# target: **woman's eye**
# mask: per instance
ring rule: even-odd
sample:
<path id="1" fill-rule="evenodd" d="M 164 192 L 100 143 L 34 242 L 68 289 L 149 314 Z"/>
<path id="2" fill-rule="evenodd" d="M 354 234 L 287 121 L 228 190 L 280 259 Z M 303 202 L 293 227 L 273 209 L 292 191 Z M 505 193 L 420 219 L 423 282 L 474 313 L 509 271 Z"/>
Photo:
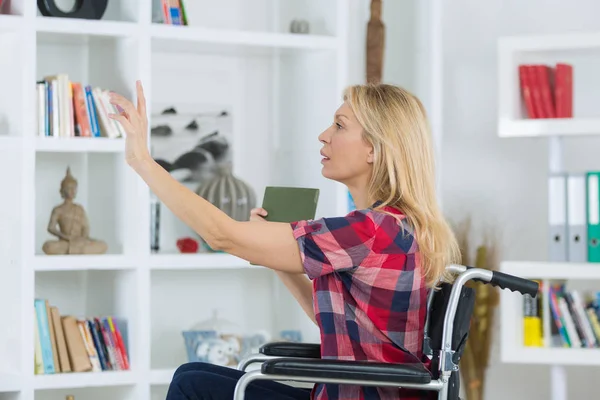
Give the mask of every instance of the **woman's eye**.
<path id="1" fill-rule="evenodd" d="M 342 126 L 338 123 L 335 124 L 338 129 L 342 129 Z"/>

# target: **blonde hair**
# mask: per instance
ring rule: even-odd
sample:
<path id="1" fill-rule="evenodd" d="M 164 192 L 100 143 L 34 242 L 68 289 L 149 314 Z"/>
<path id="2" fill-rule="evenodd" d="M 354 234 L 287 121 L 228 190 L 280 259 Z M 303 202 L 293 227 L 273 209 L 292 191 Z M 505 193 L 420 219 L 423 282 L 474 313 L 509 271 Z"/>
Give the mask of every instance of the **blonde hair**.
<path id="1" fill-rule="evenodd" d="M 357 119 L 364 129 L 364 138 L 374 149 L 374 158 L 373 169 L 368 188 L 371 204 L 378 201 L 378 210 L 388 205 L 402 211 L 413 230 L 418 246 L 424 275 L 429 286 L 435 286 L 440 279 L 446 279 L 445 270 L 447 265 L 460 262 L 460 249 L 453 231 L 445 219 L 437 201 L 435 183 L 435 162 L 431 134 L 425 109 L 417 97 L 400 87 L 384 84 L 351 85 L 346 91 L 344 98 L 353 111 Z"/>

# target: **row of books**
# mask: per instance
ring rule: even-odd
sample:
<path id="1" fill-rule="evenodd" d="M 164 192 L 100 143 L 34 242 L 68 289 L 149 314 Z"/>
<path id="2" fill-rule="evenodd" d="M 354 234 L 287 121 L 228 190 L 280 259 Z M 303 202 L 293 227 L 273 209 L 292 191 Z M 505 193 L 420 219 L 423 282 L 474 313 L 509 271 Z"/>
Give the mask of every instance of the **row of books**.
<path id="1" fill-rule="evenodd" d="M 557 63 L 554 67 L 542 64 L 522 64 L 518 66 L 521 92 L 527 113 L 528 117 L 532 119 L 547 118 L 573 118 L 573 66 L 565 63 Z"/>
<path id="2" fill-rule="evenodd" d="M 548 238 L 549 260 L 553 262 L 562 262 L 595 263 L 600 262 L 600 234 L 600 171 L 568 171 L 549 174 L 548 183 Z"/>
<path id="3" fill-rule="evenodd" d="M 126 136 L 122 125 L 107 115 L 118 112 L 116 107 L 109 102 L 109 90 L 98 87 L 94 87 L 77 82 L 70 81 L 68 74 L 57 74 L 36 82 L 37 102 L 37 128 L 39 136 L 54 137 L 100 137 L 117 138 Z"/>
<path id="4" fill-rule="evenodd" d="M 87 319 L 79 319 L 71 315 L 61 315 L 57 307 L 51 305 L 47 299 L 34 299 L 35 318 L 34 369 L 35 374 L 48 374 L 78 372 L 94 372 L 126 370 L 130 369 L 128 345 L 127 324 L 125 320 L 112 317 L 95 317 Z"/>
<path id="5" fill-rule="evenodd" d="M 187 16 L 185 10 L 184 4 L 184 0 L 153 0 L 156 2 L 160 1 L 160 12 L 157 16 L 154 21 L 155 22 L 171 25 L 188 25 Z"/>
<path id="6" fill-rule="evenodd" d="M 600 291 L 591 291 L 583 294 L 578 290 L 567 290 L 564 284 L 551 284 L 545 292 L 540 284 L 540 293 L 535 300 L 527 295 L 523 298 L 524 324 L 524 345 L 528 347 L 544 347 L 543 320 L 545 311 L 549 312 L 551 330 L 549 334 L 552 342 L 548 344 L 554 347 L 579 348 L 600 348 Z M 544 296 L 548 296 L 549 310 L 543 310 Z"/>

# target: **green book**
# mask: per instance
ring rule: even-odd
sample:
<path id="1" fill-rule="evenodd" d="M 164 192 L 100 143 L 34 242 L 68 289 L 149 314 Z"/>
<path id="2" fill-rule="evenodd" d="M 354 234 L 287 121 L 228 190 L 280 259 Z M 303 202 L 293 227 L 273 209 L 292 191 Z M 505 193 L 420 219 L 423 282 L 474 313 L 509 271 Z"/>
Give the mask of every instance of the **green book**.
<path id="1" fill-rule="evenodd" d="M 268 213 L 265 219 L 271 222 L 283 222 L 288 223 L 297 221 L 314 219 L 319 196 L 319 189 L 309 188 L 285 187 L 280 187 L 268 186 L 265 190 L 262 207 Z M 250 263 L 252 266 L 257 264 Z"/>
<path id="2" fill-rule="evenodd" d="M 319 189 L 313 188 L 285 187 L 280 187 L 268 186 L 265 190 L 262 207 L 266 210 L 268 214 L 265 219 L 272 222 L 293 222 L 301 220 L 315 219 L 316 210 L 319 196 Z"/>

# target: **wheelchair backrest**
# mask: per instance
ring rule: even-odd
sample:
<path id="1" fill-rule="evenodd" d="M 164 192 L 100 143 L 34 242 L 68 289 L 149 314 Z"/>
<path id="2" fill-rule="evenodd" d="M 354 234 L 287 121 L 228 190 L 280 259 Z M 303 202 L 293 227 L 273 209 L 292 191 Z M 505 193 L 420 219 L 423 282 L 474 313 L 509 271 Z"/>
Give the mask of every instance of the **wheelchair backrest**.
<path id="1" fill-rule="evenodd" d="M 427 314 L 427 324 L 425 334 L 426 354 L 432 358 L 431 372 L 437 380 L 439 352 L 442 348 L 442 339 L 445 316 L 448 307 L 452 284 L 448 283 L 442 283 L 438 289 L 432 291 Z M 464 351 L 467 342 L 471 319 L 473 312 L 475 300 L 475 290 L 463 285 L 455 316 L 452 337 L 452 349 L 454 352 L 453 361 L 457 366 Z"/>

